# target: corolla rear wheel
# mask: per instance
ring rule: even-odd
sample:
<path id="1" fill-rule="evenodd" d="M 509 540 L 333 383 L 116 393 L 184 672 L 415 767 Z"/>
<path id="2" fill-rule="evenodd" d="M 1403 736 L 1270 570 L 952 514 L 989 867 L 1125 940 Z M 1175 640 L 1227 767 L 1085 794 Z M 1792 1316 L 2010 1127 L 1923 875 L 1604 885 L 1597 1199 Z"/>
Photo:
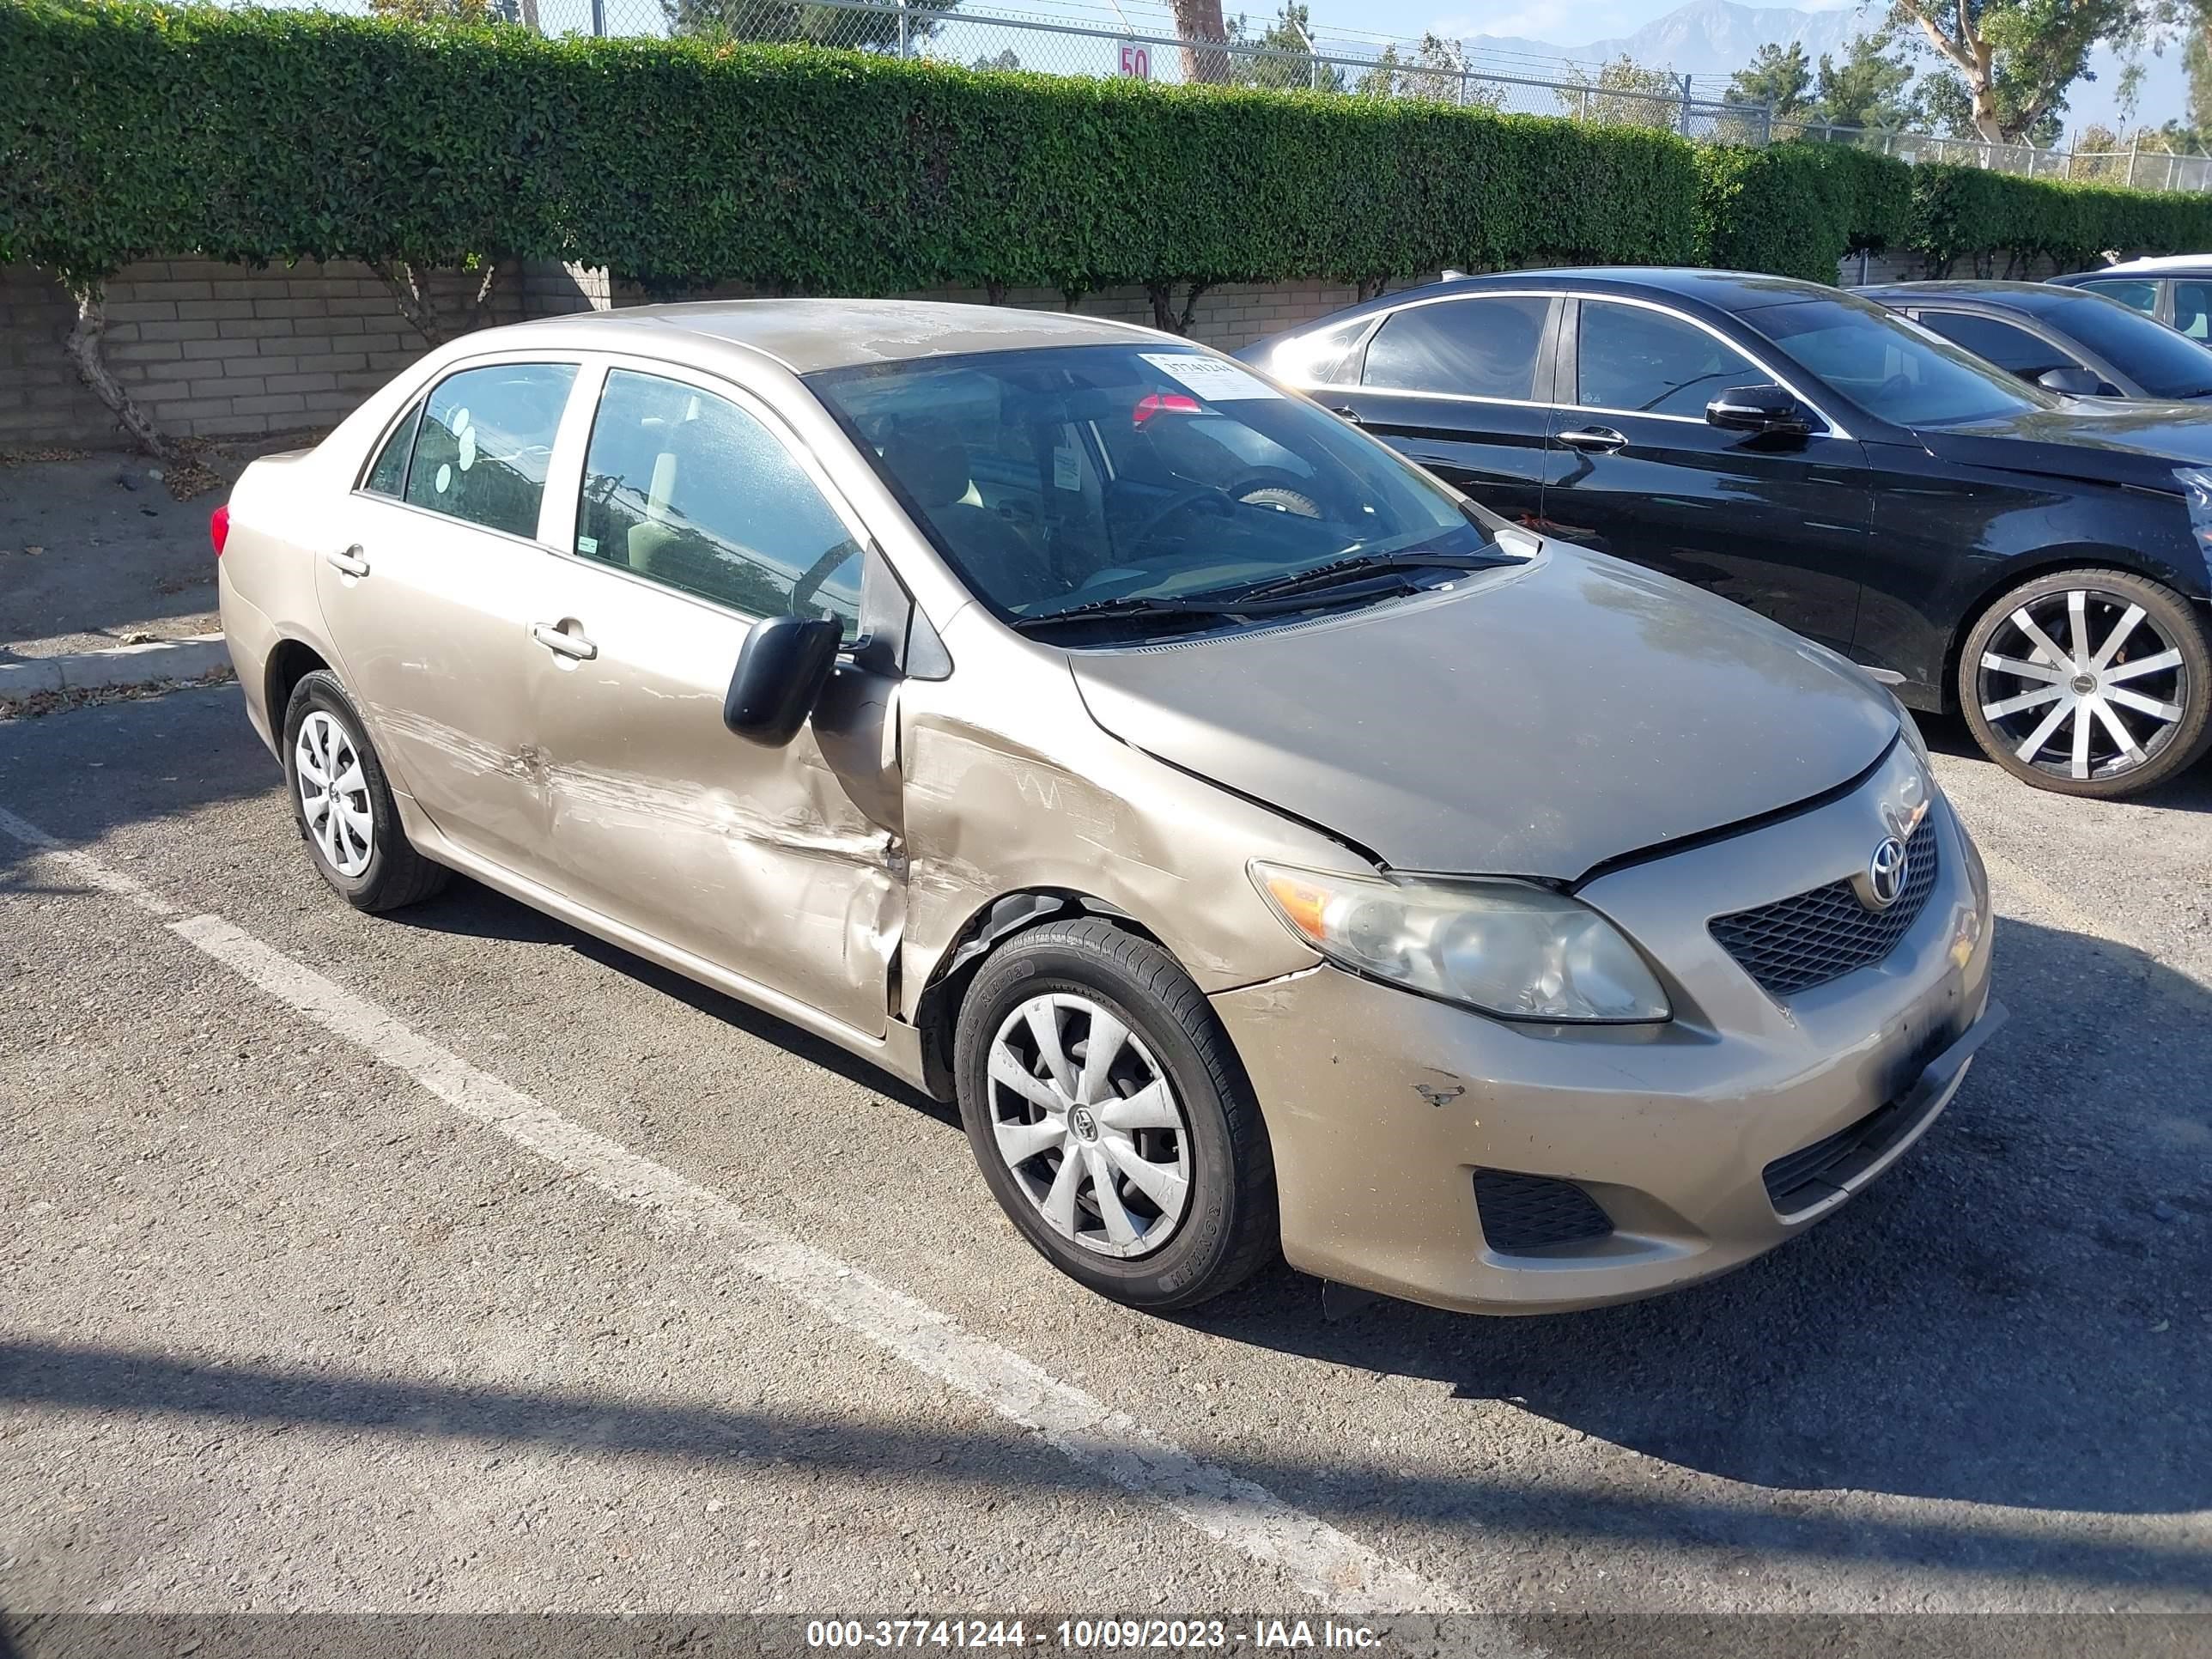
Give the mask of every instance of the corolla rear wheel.
<path id="1" fill-rule="evenodd" d="M 1958 685 L 1962 710 L 1978 744 L 2000 766 L 2035 787 L 2064 793 L 2110 799 L 2151 788 L 2190 767 L 2212 742 L 2212 655 L 2203 627 L 2185 599 L 2158 583 L 2116 569 L 2087 568 L 2055 572 L 2031 581 L 1999 599 L 1974 625 L 1961 652 Z"/>
<path id="2" fill-rule="evenodd" d="M 295 820 L 323 878 L 354 907 L 370 913 L 393 909 L 429 896 L 445 884 L 450 872 L 417 853 L 404 836 L 383 769 L 357 713 L 335 675 L 320 669 L 301 678 L 285 711 L 283 757 Z"/>
<path id="3" fill-rule="evenodd" d="M 963 1000 L 955 1043 L 957 1092 L 966 1133 L 994 1197 L 1027 1239 L 1060 1270 L 1097 1291 L 1131 1305 L 1160 1311 L 1192 1305 L 1233 1287 L 1266 1261 L 1279 1244 L 1273 1167 L 1263 1124 L 1236 1056 L 1202 994 L 1158 945 L 1096 918 L 1050 923 L 1016 938 L 986 961 Z"/>

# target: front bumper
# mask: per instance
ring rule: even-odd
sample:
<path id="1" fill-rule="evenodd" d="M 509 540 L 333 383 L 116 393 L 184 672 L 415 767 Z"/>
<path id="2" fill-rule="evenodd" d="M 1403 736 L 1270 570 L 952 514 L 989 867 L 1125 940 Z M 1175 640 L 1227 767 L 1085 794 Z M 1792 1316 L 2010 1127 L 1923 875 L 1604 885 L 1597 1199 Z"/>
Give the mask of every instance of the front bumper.
<path id="1" fill-rule="evenodd" d="M 1763 992 L 1710 935 L 1709 919 L 1851 875 L 1881 836 L 1883 799 L 1910 761 L 1900 747 L 1862 790 L 1794 818 L 1599 877 L 1578 894 L 1617 922 L 1658 965 L 1678 1017 L 1656 1027 L 1531 1026 L 1494 1020 L 1325 966 L 1212 999 L 1252 1079 L 1274 1146 L 1285 1257 L 1303 1271 L 1395 1296 L 1468 1312 L 1548 1312 L 1632 1300 L 1739 1267 L 1828 1214 L 1897 1160 L 1948 1102 L 1988 1029 L 1990 933 L 1986 877 L 1948 803 L 1933 803 L 1940 872 L 1923 911 L 1885 959 L 1781 1001 Z M 1602 1210 L 1612 1231 L 1572 1243 L 1501 1250 L 1485 1235 L 1474 1194 L 1478 1170 L 1571 1181 Z M 1768 1187 L 1769 1167 L 1796 1154 L 1806 1176 L 1778 1200 Z"/>

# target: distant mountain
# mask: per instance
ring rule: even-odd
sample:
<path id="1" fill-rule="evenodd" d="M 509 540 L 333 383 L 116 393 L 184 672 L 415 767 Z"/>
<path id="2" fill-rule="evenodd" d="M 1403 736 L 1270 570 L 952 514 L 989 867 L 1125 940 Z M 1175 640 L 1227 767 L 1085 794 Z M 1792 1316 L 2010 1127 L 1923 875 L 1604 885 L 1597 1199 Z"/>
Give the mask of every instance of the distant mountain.
<path id="1" fill-rule="evenodd" d="M 1638 64 L 1701 77 L 1726 77 L 1749 64 L 1763 45 L 1800 43 L 1814 65 L 1824 52 L 1841 56 L 1852 36 L 1876 27 L 1883 15 L 1880 5 L 1814 11 L 1738 4 L 1733 0 L 1692 0 L 1626 36 L 1565 44 L 1508 36 L 1474 36 L 1466 41 L 1477 66 L 1550 79 L 1565 60 L 1598 64 L 1626 55 Z M 2100 50 L 2091 58 L 2096 80 L 2078 83 L 2070 93 L 2065 119 L 2069 131 L 2097 122 L 2120 125 L 2117 100 L 2121 66 L 2112 52 Z M 2154 124 L 2185 113 L 2186 80 L 2176 52 L 2148 58 L 2133 121 Z"/>

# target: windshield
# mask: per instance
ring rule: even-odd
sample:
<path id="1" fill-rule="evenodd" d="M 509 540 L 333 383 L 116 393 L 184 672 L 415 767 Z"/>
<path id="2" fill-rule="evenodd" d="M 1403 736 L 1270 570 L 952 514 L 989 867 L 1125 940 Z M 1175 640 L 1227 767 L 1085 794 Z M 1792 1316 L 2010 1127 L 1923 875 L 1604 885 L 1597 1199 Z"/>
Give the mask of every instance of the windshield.
<path id="1" fill-rule="evenodd" d="M 2042 311 L 2053 325 L 2106 359 L 2152 397 L 2191 398 L 2212 392 L 2212 352 L 2184 335 L 2112 300 L 2086 294 Z"/>
<path id="2" fill-rule="evenodd" d="M 919 360 L 826 372 L 808 378 L 970 588 L 1003 618 L 1025 622 L 1095 606 L 1246 588 L 1367 556 L 1496 553 L 1472 509 L 1382 446 L 1306 401 L 1285 394 L 1242 366 L 1196 350 L 1133 340 L 1129 344 L 1048 348 Z"/>
<path id="3" fill-rule="evenodd" d="M 1790 301 L 1752 311 L 1744 319 L 1807 371 L 1879 418 L 1908 428 L 1949 424 L 2059 406 L 2058 399 L 1871 302 L 1839 295 Z"/>

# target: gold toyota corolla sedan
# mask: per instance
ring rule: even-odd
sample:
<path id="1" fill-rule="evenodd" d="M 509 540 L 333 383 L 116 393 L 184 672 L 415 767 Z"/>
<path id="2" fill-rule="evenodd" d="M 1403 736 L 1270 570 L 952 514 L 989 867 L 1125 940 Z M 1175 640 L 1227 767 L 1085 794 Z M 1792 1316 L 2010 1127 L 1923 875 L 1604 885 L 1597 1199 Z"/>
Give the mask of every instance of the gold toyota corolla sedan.
<path id="1" fill-rule="evenodd" d="M 1948 1103 L 1996 1019 L 1984 873 L 1897 703 L 1848 662 L 1748 612 L 1653 574 L 1513 528 L 1305 398 L 1186 340 L 1098 319 L 933 303 L 785 301 L 641 308 L 489 330 L 433 352 L 311 450 L 256 462 L 215 520 L 224 625 L 253 725 L 282 760 L 304 842 L 324 878 L 365 911 L 423 900 L 453 870 L 838 1043 L 959 1108 L 986 1184 L 1023 1235 L 1071 1278 L 1134 1306 L 1172 1310 L 1224 1291 L 1279 1252 L 1309 1273 L 1454 1310 L 1556 1310 L 1645 1296 L 1733 1268 L 1825 1217 L 1899 1157 Z"/>

